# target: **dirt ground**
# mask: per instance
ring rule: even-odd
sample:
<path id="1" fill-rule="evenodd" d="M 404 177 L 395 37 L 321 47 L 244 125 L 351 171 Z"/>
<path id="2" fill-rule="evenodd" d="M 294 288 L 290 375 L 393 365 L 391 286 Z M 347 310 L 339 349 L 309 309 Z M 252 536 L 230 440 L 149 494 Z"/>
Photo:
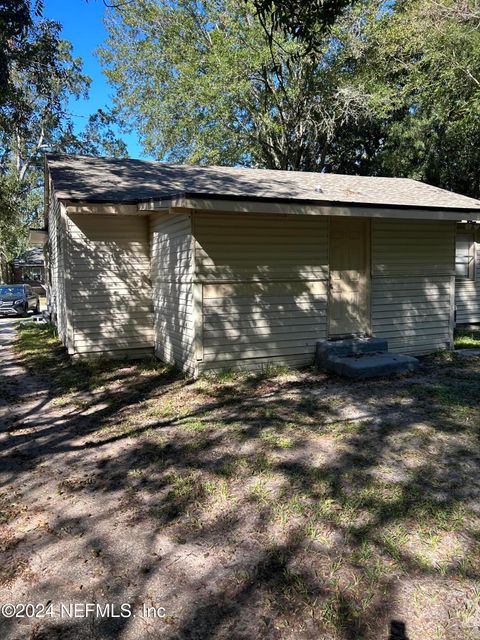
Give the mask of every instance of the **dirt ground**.
<path id="1" fill-rule="evenodd" d="M 479 500 L 480 358 L 441 354 L 423 360 L 420 371 L 413 377 L 364 383 L 349 383 L 311 371 L 297 372 L 270 370 L 255 376 L 228 374 L 192 382 L 162 363 L 70 363 L 47 327 L 24 329 L 18 343 L 13 321 L 0 320 L 0 605 L 35 603 L 37 609 L 4 608 L 0 623 L 0 639 L 196 639 L 200 640 L 333 639 L 475 640 L 480 638 L 480 505 Z M 12 610 L 26 617 L 10 617 Z"/>

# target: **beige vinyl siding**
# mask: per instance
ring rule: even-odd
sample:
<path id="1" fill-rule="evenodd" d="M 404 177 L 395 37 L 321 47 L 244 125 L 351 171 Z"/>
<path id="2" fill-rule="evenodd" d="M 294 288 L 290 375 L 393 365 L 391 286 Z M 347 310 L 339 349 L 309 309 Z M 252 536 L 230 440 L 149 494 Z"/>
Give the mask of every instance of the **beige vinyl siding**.
<path id="1" fill-rule="evenodd" d="M 153 292 L 154 316 L 155 353 L 163 361 L 175 364 L 193 376 L 196 372 L 196 361 L 195 357 L 193 287 L 192 283 L 193 267 L 193 256 L 190 214 L 166 214 L 155 214 L 150 217 L 151 265 Z"/>
<path id="2" fill-rule="evenodd" d="M 141 355 L 153 351 L 153 331 L 152 292 L 150 280 L 150 255 L 148 235 L 148 221 L 144 216 L 74 215 L 68 217 L 68 259 L 67 282 L 72 318 L 74 353 L 80 355 Z"/>
<path id="3" fill-rule="evenodd" d="M 480 323 L 480 232 L 476 230 L 475 239 L 475 265 L 474 280 L 456 278 L 455 291 L 456 317 L 456 324 Z M 461 234 L 465 227 L 459 225 L 458 230 Z"/>
<path id="4" fill-rule="evenodd" d="M 372 335 L 388 339 L 390 351 L 411 354 L 420 354 L 450 347 L 452 342 L 452 305 L 454 262 L 454 236 L 455 222 L 375 219 L 372 224 Z"/>
<path id="5" fill-rule="evenodd" d="M 49 275 L 48 302 L 53 321 L 56 325 L 59 336 L 69 352 L 73 352 L 73 344 L 71 331 L 68 321 L 69 317 L 67 300 L 66 279 L 66 240 L 67 218 L 63 207 L 50 187 L 49 192 L 48 227 L 48 248 L 47 255 Z"/>
<path id="6" fill-rule="evenodd" d="M 301 216 L 195 214 L 194 219 L 195 253 L 195 280 L 200 289 L 200 311 L 202 319 L 201 352 L 199 370 L 235 368 L 255 369 L 269 363 L 299 366 L 313 363 L 316 341 L 326 337 L 326 316 L 328 265 L 328 218 Z"/>

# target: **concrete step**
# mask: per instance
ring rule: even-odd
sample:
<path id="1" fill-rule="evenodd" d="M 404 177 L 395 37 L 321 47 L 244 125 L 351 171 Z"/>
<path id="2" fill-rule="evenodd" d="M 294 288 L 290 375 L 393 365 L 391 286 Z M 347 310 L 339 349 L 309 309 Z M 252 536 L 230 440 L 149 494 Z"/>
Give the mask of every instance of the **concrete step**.
<path id="1" fill-rule="evenodd" d="M 369 337 L 367 338 L 358 338 L 335 340 L 325 340 L 317 342 L 316 347 L 316 359 L 317 365 L 331 357 L 342 357 L 360 354 L 388 352 L 388 344 L 387 340 L 377 338 Z"/>
<path id="2" fill-rule="evenodd" d="M 396 375 L 414 371 L 418 366 L 418 360 L 412 357 L 398 354 L 392 354 L 388 352 L 388 341 L 377 338 L 356 338 L 333 341 L 319 341 L 316 346 L 316 365 L 320 369 L 358 380 L 384 376 Z"/>
<path id="3" fill-rule="evenodd" d="M 327 371 L 358 380 L 396 375 L 408 373 L 415 371 L 419 364 L 418 360 L 414 357 L 403 355 L 385 352 L 381 353 L 370 353 L 358 355 L 343 356 L 333 356 L 322 363 L 321 368 Z"/>

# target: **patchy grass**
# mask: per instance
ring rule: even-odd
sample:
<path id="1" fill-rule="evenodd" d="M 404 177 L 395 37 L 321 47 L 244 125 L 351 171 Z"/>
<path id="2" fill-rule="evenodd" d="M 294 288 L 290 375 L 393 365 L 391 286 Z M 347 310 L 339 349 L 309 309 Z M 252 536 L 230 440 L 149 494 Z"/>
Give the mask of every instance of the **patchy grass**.
<path id="1" fill-rule="evenodd" d="M 477 329 L 458 329 L 455 333 L 455 340 L 454 344 L 456 349 L 473 348 L 480 348 L 480 327 Z"/>
<path id="2" fill-rule="evenodd" d="M 150 379 L 154 385 L 160 376 L 169 379 L 177 377 L 178 373 L 173 367 L 164 364 L 155 359 L 148 360 L 134 361 L 127 359 L 112 361 L 111 359 L 95 358 L 71 360 L 58 339 L 55 327 L 51 324 L 18 324 L 18 337 L 15 347 L 18 354 L 29 369 L 42 373 L 47 373 L 54 379 L 57 397 L 63 393 L 105 391 L 115 392 L 115 387 L 130 384 L 134 381 L 141 382 Z"/>
<path id="3" fill-rule="evenodd" d="M 58 340 L 55 326 L 49 323 L 36 325 L 20 322 L 17 327 L 18 335 L 16 346 L 17 353 L 25 358 L 26 364 L 30 367 L 37 370 L 46 370 L 52 366 L 57 367 L 64 358 L 64 350 Z"/>
<path id="4" fill-rule="evenodd" d="M 81 532 L 82 540 L 92 536 L 90 555 L 100 562 L 114 553 L 94 536 L 95 518 L 100 521 L 99 531 L 114 531 L 111 544 L 120 539 L 123 550 L 147 532 L 149 541 L 160 535 L 168 558 L 144 575 L 137 548 L 124 571 L 126 583 L 151 589 L 151 580 L 167 586 L 174 602 L 181 602 L 169 625 L 172 637 L 233 637 L 331 640 L 387 638 L 393 620 L 404 622 L 408 638 L 461 640 L 474 637 L 475 621 L 480 619 L 480 533 L 479 496 L 480 361 L 440 355 L 424 360 L 418 376 L 390 382 L 342 383 L 311 371 L 295 372 L 275 367 L 252 373 L 226 372 L 191 381 L 159 362 L 68 361 L 50 326 L 21 327 L 16 351 L 32 371 L 48 372 L 52 404 L 58 412 L 76 408 L 61 424 L 60 450 L 83 457 L 90 451 L 102 451 L 102 467 L 65 477 L 54 473 L 53 500 L 72 501 L 77 510 L 82 499 L 112 500 L 113 507 L 89 514 L 88 527 L 61 521 L 54 529 L 68 539 Z M 21 508 L 4 493 L 0 505 L 3 523 L 22 516 Z M 109 575 L 101 582 L 103 564 L 98 570 L 96 589 L 107 588 Z M 59 457 L 58 448 L 53 448 L 49 469 Z"/>

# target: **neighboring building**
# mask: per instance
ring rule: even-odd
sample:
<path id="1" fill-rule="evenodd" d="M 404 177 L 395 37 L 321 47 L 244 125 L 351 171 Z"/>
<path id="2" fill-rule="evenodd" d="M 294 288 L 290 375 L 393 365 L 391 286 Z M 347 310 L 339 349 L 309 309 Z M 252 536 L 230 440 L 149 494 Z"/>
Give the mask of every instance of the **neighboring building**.
<path id="1" fill-rule="evenodd" d="M 456 223 L 480 219 L 479 201 L 410 180 L 216 167 L 181 166 L 143 161 L 107 159 L 65 155 L 47 155 L 47 211 L 51 297 L 50 304 L 60 334 L 71 355 L 153 353 L 195 375 L 204 370 L 235 367 L 252 368 L 275 362 L 295 366 L 312 364 L 317 340 L 356 335 L 372 335 L 388 339 L 391 351 L 416 355 L 453 347 Z"/>
<path id="2" fill-rule="evenodd" d="M 467 324 L 480 323 L 480 230 L 477 223 L 464 223 L 457 226 L 456 255 L 456 324 Z"/>
<path id="3" fill-rule="evenodd" d="M 23 283 L 31 285 L 37 294 L 41 295 L 45 295 L 45 260 L 43 248 L 39 247 L 33 247 L 26 250 L 11 262 L 11 268 L 12 274 L 11 278 L 13 283 Z"/>

